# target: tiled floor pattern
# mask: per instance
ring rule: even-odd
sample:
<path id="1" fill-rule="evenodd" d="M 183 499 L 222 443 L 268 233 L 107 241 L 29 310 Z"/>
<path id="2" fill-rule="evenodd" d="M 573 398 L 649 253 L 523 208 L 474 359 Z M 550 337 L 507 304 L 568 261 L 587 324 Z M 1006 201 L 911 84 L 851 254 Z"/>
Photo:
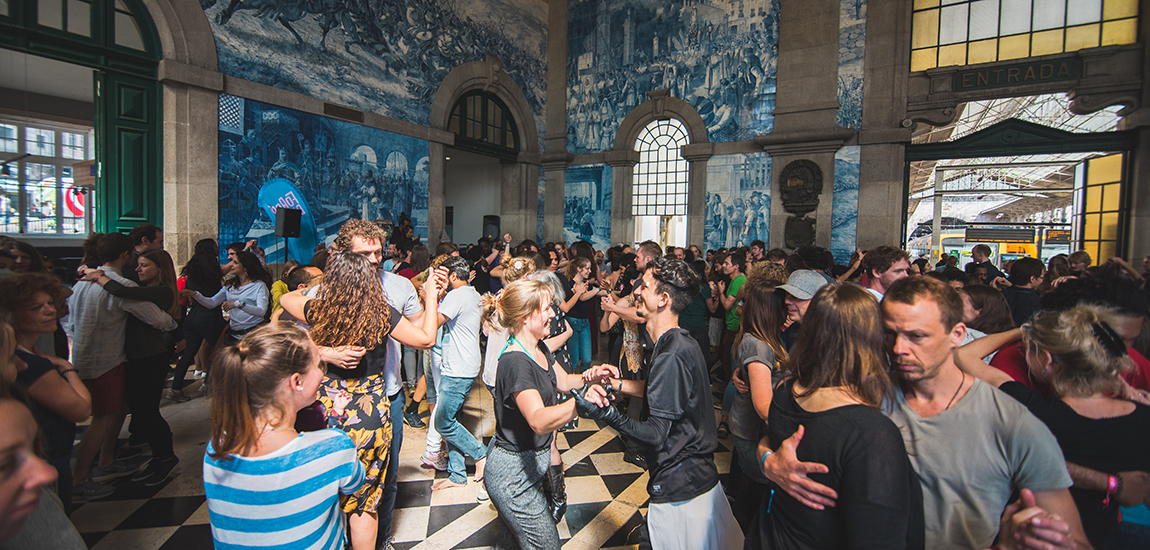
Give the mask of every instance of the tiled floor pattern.
<path id="1" fill-rule="evenodd" d="M 209 399 L 198 397 L 183 405 L 165 401 L 161 407 L 175 434 L 176 449 L 181 462 L 168 482 L 150 489 L 121 479 L 113 497 L 76 506 L 71 519 L 93 550 L 183 550 L 212 548 L 208 511 L 202 485 L 202 456 L 208 440 Z M 582 418 L 577 428 L 558 435 L 557 443 L 565 464 L 569 508 L 558 528 L 565 549 L 634 548 L 638 542 L 638 528 L 646 510 L 648 473 L 622 460 L 623 446 L 615 431 Z M 433 480 L 447 475 L 420 467 L 419 457 L 425 447 L 426 431 L 405 427 L 399 467 L 400 482 L 393 527 L 394 544 L 399 550 L 490 548 L 503 527 L 492 504 L 476 502 L 477 484 L 431 492 Z M 495 428 L 490 394 L 478 385 L 472 392 L 462 414 L 471 432 L 490 436 Z M 714 459 L 721 473 L 728 471 L 731 442 L 722 441 Z M 188 395 L 199 395 L 194 384 Z"/>

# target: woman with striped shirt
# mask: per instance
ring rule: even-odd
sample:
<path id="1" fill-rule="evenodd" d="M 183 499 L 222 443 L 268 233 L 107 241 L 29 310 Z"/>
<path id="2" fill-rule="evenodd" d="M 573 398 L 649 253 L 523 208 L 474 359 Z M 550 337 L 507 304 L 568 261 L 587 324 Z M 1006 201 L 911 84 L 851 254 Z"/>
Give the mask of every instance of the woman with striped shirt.
<path id="1" fill-rule="evenodd" d="M 342 550 L 346 541 L 345 521 L 339 505 L 340 496 L 353 493 L 363 483 L 364 471 L 351 438 L 336 428 L 298 434 L 293 428 L 297 411 L 315 401 L 322 378 L 318 349 L 305 332 L 289 322 L 278 322 L 256 329 L 236 345 L 223 348 L 213 357 L 213 376 L 217 387 L 211 410 L 211 439 L 204 460 L 203 475 L 215 548 L 235 549 L 275 546 L 282 549 Z M 350 395 L 336 401 L 331 416 L 341 415 Z"/>

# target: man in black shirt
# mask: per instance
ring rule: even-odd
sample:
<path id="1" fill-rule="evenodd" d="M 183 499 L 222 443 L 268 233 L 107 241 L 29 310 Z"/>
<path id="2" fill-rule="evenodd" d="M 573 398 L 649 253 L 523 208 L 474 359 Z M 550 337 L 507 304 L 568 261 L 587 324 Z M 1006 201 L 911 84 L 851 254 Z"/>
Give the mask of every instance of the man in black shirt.
<path id="1" fill-rule="evenodd" d="M 999 277 L 1005 277 L 1005 274 L 1000 271 L 989 259 L 992 252 L 989 246 L 984 244 L 979 244 L 973 247 L 971 254 L 972 260 L 976 267 L 986 268 L 986 273 L 983 279 L 983 284 L 990 285 L 993 281 Z"/>
<path id="2" fill-rule="evenodd" d="M 617 367 L 605 365 L 588 370 L 584 380 L 594 380 L 631 395 L 646 396 L 644 420 L 626 417 L 614 407 L 600 407 L 586 400 L 578 391 L 574 392 L 580 411 L 590 418 L 603 421 L 639 443 L 645 451 L 650 470 L 649 491 L 651 504 L 643 527 L 641 548 L 742 548 L 743 536 L 721 489 L 713 455 L 718 443 L 708 375 L 701 350 L 686 330 L 678 326 L 679 315 L 699 293 L 700 277 L 685 261 L 663 258 L 650 262 L 635 292 L 637 313 L 646 323 L 646 329 L 656 344 L 651 359 L 648 380 L 620 380 Z"/>
<path id="3" fill-rule="evenodd" d="M 1002 290 L 1002 294 L 1006 299 L 1016 328 L 1029 320 L 1033 313 L 1039 309 L 1040 296 L 1035 289 L 1042 283 L 1045 272 L 1045 267 L 1040 260 L 1030 257 L 1017 259 L 1010 269 L 1010 285 Z"/>

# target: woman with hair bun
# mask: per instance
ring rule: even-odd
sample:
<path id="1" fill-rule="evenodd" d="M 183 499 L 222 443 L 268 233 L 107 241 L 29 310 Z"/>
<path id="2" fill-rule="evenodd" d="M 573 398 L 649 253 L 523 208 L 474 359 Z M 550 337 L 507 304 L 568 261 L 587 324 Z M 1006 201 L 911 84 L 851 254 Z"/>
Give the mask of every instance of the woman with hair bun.
<path id="1" fill-rule="evenodd" d="M 959 348 L 955 354 L 956 363 L 965 372 L 993 385 L 1018 400 L 1047 425 L 1058 441 L 1075 483 L 1069 490 L 1077 506 L 1085 533 L 1094 548 L 1104 548 L 1119 531 L 1119 506 L 1133 506 L 1150 500 L 1146 494 L 1137 494 L 1124 482 L 1131 473 L 1150 471 L 1150 406 L 1146 406 L 1146 394 L 1129 388 L 1119 376 L 1133 367 L 1125 344 L 1114 328 L 1120 320 L 1115 310 L 1098 306 L 1080 306 L 1064 311 L 1039 311 L 1021 328 L 981 338 Z M 1049 385 L 1054 394 L 1047 397 L 1015 381 L 1007 374 L 981 361 L 982 356 L 1020 338 L 1019 346 L 1032 377 Z"/>
<path id="2" fill-rule="evenodd" d="M 581 375 L 567 373 L 555 360 L 550 350 L 544 342 L 553 313 L 551 285 L 540 281 L 521 279 L 506 286 L 499 295 L 485 295 L 481 304 L 485 323 L 508 331 L 510 336 L 500 352 L 494 392 L 496 427 L 487 458 L 485 481 L 490 498 L 507 528 L 497 547 L 560 549 L 558 530 L 550 515 L 548 502 L 543 490 L 543 483 L 550 466 L 550 451 L 554 431 L 576 417 L 575 400 L 558 403 L 557 393 L 584 386 Z M 586 396 L 598 404 L 606 404 L 605 394 L 599 386 L 593 386 Z"/>
<path id="3" fill-rule="evenodd" d="M 297 411 L 315 401 L 322 377 L 318 347 L 292 322 L 278 322 L 256 329 L 236 345 L 223 348 L 215 354 L 213 375 L 216 387 L 211 409 L 211 438 L 204 458 L 203 475 L 213 537 L 216 547 L 231 548 L 263 547 L 271 543 L 281 548 L 343 549 L 346 540 L 345 523 L 340 507 L 340 496 L 351 494 L 364 482 L 364 469 L 357 457 L 355 445 L 347 434 L 335 429 L 298 433 L 293 428 Z M 350 396 L 343 396 L 330 413 L 340 415 Z"/>

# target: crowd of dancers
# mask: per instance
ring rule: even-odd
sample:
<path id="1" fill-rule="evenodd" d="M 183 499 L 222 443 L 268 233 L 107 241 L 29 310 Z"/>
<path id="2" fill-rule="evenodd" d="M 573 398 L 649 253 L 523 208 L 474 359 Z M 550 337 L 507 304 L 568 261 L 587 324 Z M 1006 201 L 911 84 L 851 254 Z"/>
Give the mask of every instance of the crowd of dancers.
<path id="1" fill-rule="evenodd" d="M 843 267 L 825 249 L 768 250 L 760 240 L 735 249 L 663 248 L 651 241 L 597 252 L 587 242 L 512 245 L 510 235 L 464 247 L 442 242 L 431 251 L 402 227 L 390 238 L 375 224 L 353 219 L 305 265 L 268 266 L 255 242 L 231 244 L 224 264 L 214 240 L 203 239 L 178 273 L 156 226 L 89 237 L 73 286 L 65 286 L 37 250 L 19 241 L 0 242 L 0 541 L 4 548 L 84 548 L 67 516 L 75 503 L 108 497 L 116 478 L 151 486 L 166 482 L 179 461 L 159 401 L 187 402 L 186 378 L 200 373 L 211 400 L 211 439 L 203 460 L 203 481 L 214 541 L 221 548 L 275 547 L 372 550 L 389 547 L 404 424 L 427 431 L 421 464 L 448 473 L 432 486 L 436 492 L 477 483 L 477 499 L 493 504 L 502 524 L 498 548 L 559 548 L 567 491 L 555 434 L 581 416 L 618 431 L 625 445 L 624 459 L 647 470 L 649 499 L 640 546 L 659 549 L 798 548 L 1150 548 L 1150 381 L 1145 274 L 1118 258 L 1094 264 L 1086 252 L 995 264 L 986 245 L 975 246 L 964 270 L 952 256 L 934 266 L 890 245 L 859 252 Z M 491 393 L 496 427 L 488 445 L 462 423 L 462 408 L 474 390 Z M 722 439 L 733 448 L 730 472 L 721 475 L 713 457 Z M 116 443 L 130 411 L 128 444 Z M 92 419 L 76 444 L 77 425 Z"/>

